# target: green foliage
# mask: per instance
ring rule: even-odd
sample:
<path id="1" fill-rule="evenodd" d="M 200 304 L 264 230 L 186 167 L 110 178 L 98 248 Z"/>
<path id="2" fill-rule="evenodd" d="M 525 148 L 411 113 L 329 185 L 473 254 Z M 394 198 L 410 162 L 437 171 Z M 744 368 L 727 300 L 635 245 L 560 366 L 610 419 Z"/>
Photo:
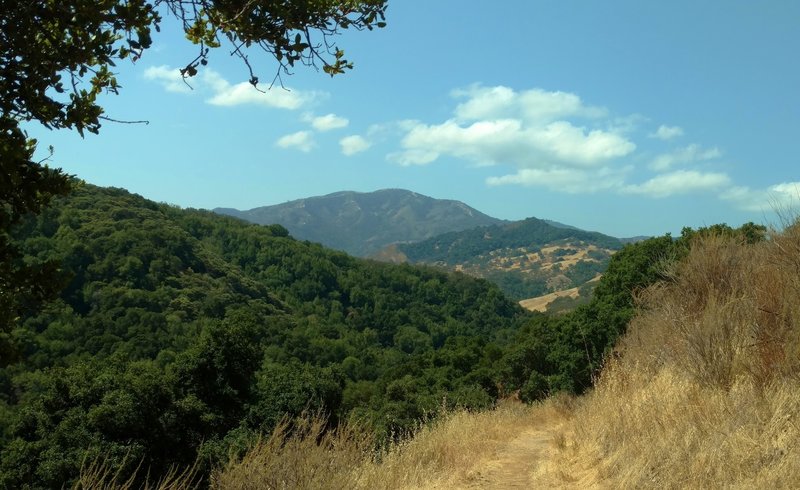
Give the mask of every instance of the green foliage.
<path id="1" fill-rule="evenodd" d="M 114 468 L 127 475 L 141 462 L 154 475 L 162 475 L 171 464 L 191 464 L 198 458 L 202 473 L 261 432 L 269 432 L 281 418 L 316 409 L 327 413 L 331 424 L 350 416 L 363 418 L 382 434 L 404 433 L 444 406 L 488 407 L 498 398 L 499 361 L 526 314 L 489 282 L 427 268 L 364 261 L 289 237 L 283 227 L 252 225 L 210 213 L 156 204 L 119 189 L 102 189 L 84 184 L 37 216 L 29 216 L 14 229 L 14 244 L 27 264 L 61 262 L 58 278 L 66 285 L 55 300 L 25 312 L 7 337 L 20 356 L 0 369 L 0 487 L 57 487 L 74 479 L 83 458 L 104 454 Z"/>
<path id="2" fill-rule="evenodd" d="M 299 62 L 311 65 L 322 63 L 327 74 L 338 74 L 353 66 L 343 58 L 343 51 L 326 41 L 342 29 L 370 29 L 384 26 L 385 0 L 276 2 L 230 2 L 215 0 L 141 0 L 132 2 L 117 0 L 33 0 L 22 2 L 5 2 L 0 9 L 3 30 L 0 36 L 0 108 L 3 118 L 12 122 L 35 119 L 49 128 L 66 128 L 97 133 L 100 127 L 103 111 L 97 97 L 104 92 L 117 93 L 120 88 L 112 71 L 116 62 L 129 58 L 136 62 L 151 46 L 154 31 L 159 31 L 163 15 L 173 15 L 182 23 L 187 39 L 199 47 L 199 55 L 182 70 L 183 76 L 195 76 L 199 66 L 207 63 L 210 48 L 220 47 L 225 40 L 233 47 L 232 51 L 250 68 L 245 48 L 255 45 L 272 55 L 285 71 Z M 258 79 L 250 69 L 251 84 L 257 85 Z M 314 34 L 322 37 L 322 44 L 313 38 Z"/>
<path id="3" fill-rule="evenodd" d="M 68 176 L 31 160 L 37 144 L 20 129 L 21 122 L 36 121 L 50 129 L 73 129 L 83 136 L 85 132 L 98 133 L 105 116 L 98 97 L 105 93 L 118 93 L 120 87 L 113 72 L 116 62 L 127 59 L 136 61 L 151 47 L 154 31 L 159 31 L 163 15 L 174 15 L 181 23 L 187 39 L 198 46 L 198 55 L 180 71 L 185 78 L 196 75 L 199 67 L 207 64 L 210 50 L 228 42 L 231 54 L 239 57 L 248 70 L 251 85 L 258 86 L 258 80 L 249 61 L 247 47 L 258 47 L 271 55 L 279 63 L 278 78 L 297 63 L 314 66 L 322 63 L 324 71 L 332 76 L 353 67 L 330 38 L 345 29 L 370 29 L 385 26 L 386 0 L 317 0 L 274 2 L 233 2 L 218 0 L 28 0 L 0 2 L 0 195 L 0 353 L 4 361 L 14 356 L 4 336 L 21 312 L 52 296 L 59 286 L 54 276 L 58 263 L 24 264 L 19 253 L 9 242 L 8 233 L 19 217 L 29 212 L 39 212 L 54 195 L 64 195 L 70 188 Z"/>
<path id="4" fill-rule="evenodd" d="M 10 231 L 27 213 L 39 213 L 54 196 L 65 194 L 70 188 L 68 177 L 61 172 L 31 161 L 36 145 L 35 140 L 27 140 L 24 134 L 17 126 L 17 122 L 4 114 L 0 119 L 0 335 L 4 337 L 21 313 L 36 306 L 42 301 L 53 297 L 61 286 L 56 278 L 57 262 L 40 261 L 35 264 L 26 263 L 19 249 L 11 242 Z M 14 353 L 10 350 L 6 339 L 0 336 L 0 365 L 13 357 Z M 0 87 L 4 83 L 0 75 Z"/>

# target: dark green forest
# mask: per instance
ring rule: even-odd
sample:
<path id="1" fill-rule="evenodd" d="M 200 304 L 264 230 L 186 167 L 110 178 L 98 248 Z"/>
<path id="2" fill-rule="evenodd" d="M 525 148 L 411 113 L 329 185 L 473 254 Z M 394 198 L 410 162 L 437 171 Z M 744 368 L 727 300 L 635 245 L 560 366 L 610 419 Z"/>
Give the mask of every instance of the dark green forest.
<path id="1" fill-rule="evenodd" d="M 56 300 L 29 303 L 0 340 L 0 488 L 59 488 L 75 479 L 83 463 L 100 456 L 124 476 L 142 465 L 152 477 L 164 474 L 172 465 L 197 465 L 202 475 L 273 428 L 282 417 L 318 410 L 328 415 L 331 426 L 350 416 L 366 422 L 381 438 L 400 437 L 443 408 L 484 409 L 518 390 L 523 400 L 534 400 L 558 390 L 585 391 L 633 312 L 632 292 L 660 278 L 665 264 L 681 255 L 696 232 L 686 229 L 679 240 L 666 236 L 626 246 L 613 257 L 591 303 L 557 318 L 526 313 L 488 281 L 426 267 L 386 264 L 360 259 L 291 238 L 283 227 L 253 225 L 233 218 L 156 203 L 122 190 L 75 182 L 73 192 L 39 214 L 29 216 L 13 229 L 12 237 L 26 267 L 51 269 Z M 745 229 L 750 239 L 760 239 L 764 230 L 753 225 Z M 739 233 L 723 226 L 716 231 Z"/>

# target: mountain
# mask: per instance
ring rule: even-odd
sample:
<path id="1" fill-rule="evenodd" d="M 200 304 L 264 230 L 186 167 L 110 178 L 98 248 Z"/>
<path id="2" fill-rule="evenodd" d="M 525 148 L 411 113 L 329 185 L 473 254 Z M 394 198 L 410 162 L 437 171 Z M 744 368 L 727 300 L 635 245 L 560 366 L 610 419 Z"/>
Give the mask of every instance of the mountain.
<path id="1" fill-rule="evenodd" d="M 293 237 L 318 243 L 362 257 L 370 256 L 389 244 L 419 241 L 444 233 L 503 223 L 503 221 L 484 214 L 459 201 L 436 199 L 407 190 L 397 189 L 385 189 L 367 193 L 347 191 L 292 201 L 283 204 L 260 207 L 245 211 L 227 208 L 215 208 L 214 212 L 240 218 L 258 224 L 279 224 L 287 228 Z"/>
<path id="2" fill-rule="evenodd" d="M 447 233 L 416 243 L 399 244 L 386 248 L 377 256 L 385 260 L 436 265 L 488 279 L 496 283 L 510 296 L 520 300 L 544 295 L 548 293 L 579 287 L 594 279 L 606 269 L 610 256 L 623 245 L 618 239 L 595 232 L 591 232 L 534 218 L 468 230 Z"/>

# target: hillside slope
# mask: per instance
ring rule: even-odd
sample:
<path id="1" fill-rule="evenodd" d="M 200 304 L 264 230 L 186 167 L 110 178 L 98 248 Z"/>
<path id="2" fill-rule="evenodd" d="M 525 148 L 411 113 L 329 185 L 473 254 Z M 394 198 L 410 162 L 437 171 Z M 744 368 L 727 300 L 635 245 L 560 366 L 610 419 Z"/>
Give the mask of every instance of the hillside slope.
<path id="1" fill-rule="evenodd" d="M 105 189 L 82 184 L 67 198 L 15 229 L 15 239 L 29 264 L 59 263 L 64 289 L 57 300 L 24 313 L 11 332 L 0 334 L 0 488 L 59 488 L 75 479 L 82 463 L 102 455 L 113 470 L 125 478 L 141 463 L 153 477 L 161 477 L 171 465 L 198 462 L 201 475 L 264 432 L 268 434 L 283 416 L 294 417 L 306 409 L 326 412 L 332 425 L 352 415 L 366 421 L 370 430 L 382 435 L 405 432 L 442 406 L 490 407 L 498 397 L 498 358 L 526 314 L 490 283 L 429 268 L 392 265 L 366 261 L 291 238 L 282 226 L 258 226 L 208 212 L 182 209 L 149 201 L 120 189 Z"/>
<path id="2" fill-rule="evenodd" d="M 618 239 L 598 233 L 585 231 L 563 225 L 556 226 L 544 220 L 529 218 L 524 220 L 457 232 L 445 233 L 417 243 L 399 244 L 391 248 L 384 249 L 379 258 L 390 260 L 441 266 L 493 281 L 511 297 L 519 301 L 581 286 L 593 280 L 607 268 L 611 255 L 623 245 Z"/>
<path id="3" fill-rule="evenodd" d="M 794 488 L 800 480 L 800 366 L 800 227 L 796 224 L 758 244 L 749 246 L 729 237 L 714 236 L 695 241 L 687 258 L 668 271 L 667 280 L 643 293 L 638 313 L 617 348 L 619 355 L 606 366 L 594 392 L 579 401 L 565 430 L 553 474 L 566 474 L 567 468 L 590 464 L 597 468 L 596 484 L 616 488 L 678 488 L 688 486 L 699 488 Z"/>
<path id="4" fill-rule="evenodd" d="M 484 214 L 458 201 L 436 199 L 413 192 L 400 189 L 386 189 L 373 192 L 363 193 L 348 191 L 297 200 L 277 205 L 260 207 L 245 211 L 218 207 L 214 212 L 233 216 L 258 224 L 279 224 L 287 228 L 294 238 L 315 242 L 362 257 L 373 254 L 388 244 L 422 240 L 442 233 L 501 223 L 502 221 Z"/>

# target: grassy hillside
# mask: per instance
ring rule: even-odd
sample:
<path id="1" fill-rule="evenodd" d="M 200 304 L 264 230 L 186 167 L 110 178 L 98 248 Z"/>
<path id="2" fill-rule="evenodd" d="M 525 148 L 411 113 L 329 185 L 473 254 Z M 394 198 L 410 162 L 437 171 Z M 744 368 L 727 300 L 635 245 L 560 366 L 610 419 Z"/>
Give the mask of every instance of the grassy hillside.
<path id="1" fill-rule="evenodd" d="M 800 415 L 800 238 L 800 226 L 794 225 L 763 243 L 747 246 L 729 237 L 710 236 L 695 243 L 687 258 L 670 269 L 666 280 L 642 294 L 638 313 L 618 347 L 619 354 L 604 370 L 596 389 L 579 403 L 564 434 L 564 444 L 554 471 L 591 464 L 597 468 L 597 484 L 610 487 L 709 488 L 788 488 L 800 481 L 800 429 L 796 421 Z"/>
<path id="2" fill-rule="evenodd" d="M 187 465 L 196 460 L 201 475 L 262 433 L 269 433 L 283 416 L 295 416 L 307 409 L 326 412 L 330 425 L 357 415 L 380 437 L 409 431 L 421 419 L 445 406 L 490 407 L 498 396 L 499 360 L 525 314 L 489 282 L 426 268 L 368 262 L 289 237 L 282 226 L 258 226 L 208 212 L 181 209 L 149 201 L 125 191 L 81 185 L 70 196 L 14 230 L 17 242 L 29 264 L 59 264 L 62 295 L 44 306 L 31 305 L 12 331 L 0 336 L 3 354 L 0 374 L 0 488 L 53 488 L 74 480 L 83 461 L 102 455 L 113 470 L 127 476 L 141 463 L 154 476 L 163 475 L 172 464 Z"/>
<path id="3" fill-rule="evenodd" d="M 521 221 L 457 232 L 446 233 L 418 243 L 399 244 L 392 250 L 383 250 L 383 258 L 407 260 L 412 263 L 430 264 L 465 272 L 473 276 L 485 278 L 499 285 L 507 295 L 518 300 L 531 298 L 584 285 L 606 269 L 611 255 L 622 247 L 622 243 L 615 238 L 562 225 L 556 226 L 534 217 Z"/>

